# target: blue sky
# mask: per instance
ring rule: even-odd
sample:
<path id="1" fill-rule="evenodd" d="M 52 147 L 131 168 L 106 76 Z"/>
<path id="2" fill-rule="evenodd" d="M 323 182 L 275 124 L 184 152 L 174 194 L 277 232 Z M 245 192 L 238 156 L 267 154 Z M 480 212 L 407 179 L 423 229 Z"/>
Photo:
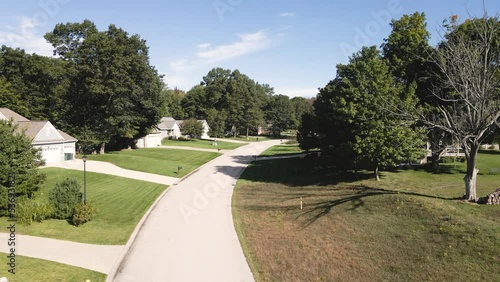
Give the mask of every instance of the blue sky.
<path id="1" fill-rule="evenodd" d="M 483 0 L 370 0 L 356 1 L 312 0 L 197 0 L 173 1 L 49 0 L 33 1 L 2 1 L 0 12 L 0 44 L 26 49 L 30 53 L 51 55 L 52 47 L 42 38 L 45 33 L 51 31 L 58 22 L 80 22 L 86 19 L 93 21 L 102 31 L 110 24 L 114 24 L 132 34 L 139 34 L 147 43 L 150 48 L 150 61 L 165 77 L 165 81 L 170 88 L 176 87 L 186 90 L 199 83 L 209 70 L 215 67 L 238 69 L 260 83 L 267 83 L 274 87 L 277 94 L 310 97 L 316 96 L 318 87 L 322 87 L 335 76 L 337 63 L 346 63 L 350 55 L 365 45 L 380 45 L 390 32 L 389 20 L 418 11 L 427 13 L 428 30 L 432 33 L 431 43 L 436 44 L 439 39 L 440 23 L 450 15 L 457 14 L 464 20 L 469 14 L 479 16 L 483 14 Z M 486 8 L 490 16 L 500 12 L 500 0 L 484 0 Z"/>

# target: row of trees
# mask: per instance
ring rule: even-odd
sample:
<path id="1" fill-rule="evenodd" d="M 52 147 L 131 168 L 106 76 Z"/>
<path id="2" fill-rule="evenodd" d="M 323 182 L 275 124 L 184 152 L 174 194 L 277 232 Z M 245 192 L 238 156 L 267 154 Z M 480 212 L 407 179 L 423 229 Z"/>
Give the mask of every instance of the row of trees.
<path id="1" fill-rule="evenodd" d="M 465 153 L 467 164 L 465 199 L 477 200 L 475 185 L 477 173 L 476 160 L 479 146 L 498 132 L 500 115 L 500 72 L 498 66 L 500 55 L 500 24 L 497 17 L 486 17 L 469 19 L 459 25 L 456 15 L 444 24 L 445 36 L 435 49 L 429 45 L 424 13 L 415 13 L 391 22 L 392 31 L 379 50 L 376 46 L 365 47 L 351 57 L 347 65 L 337 65 L 337 77 L 321 88 L 314 106 L 314 113 L 303 115 L 298 137 L 302 149 L 321 148 L 349 167 L 368 165 L 374 168 L 378 179 L 378 167 L 391 166 L 423 155 L 424 142 L 429 141 L 433 154 L 433 164 L 437 164 L 441 153 L 448 144 L 459 144 Z"/>
<path id="2" fill-rule="evenodd" d="M 259 127 L 269 129 L 271 134 L 279 136 L 283 130 L 297 128 L 300 122 L 301 115 L 312 110 L 311 104 L 307 99 L 300 97 L 290 98 L 284 95 L 275 95 L 273 88 L 266 84 L 260 84 L 237 70 L 231 70 L 219 68 L 214 68 L 204 77 L 200 85 L 195 86 L 186 93 L 177 89 L 165 90 L 166 108 L 168 114 L 177 119 L 193 118 L 200 119 L 206 119 L 212 130 L 211 135 L 219 137 L 229 134 L 234 135 L 256 133 Z"/>
<path id="3" fill-rule="evenodd" d="M 137 35 L 130 35 L 125 31 L 111 24 L 106 31 L 98 31 L 94 23 L 86 20 L 81 23 L 58 24 L 52 32 L 46 33 L 45 38 L 54 46 L 54 54 L 59 58 L 52 58 L 27 54 L 22 50 L 2 46 L 0 53 L 0 106 L 9 108 L 31 119 L 37 120 L 42 119 L 49 120 L 78 139 L 80 148 L 86 151 L 92 151 L 98 147 L 103 154 L 106 145 L 129 146 L 138 138 L 145 136 L 151 128 L 155 126 L 161 117 L 165 102 L 162 96 L 163 83 L 162 78 L 150 64 L 146 42 Z"/>

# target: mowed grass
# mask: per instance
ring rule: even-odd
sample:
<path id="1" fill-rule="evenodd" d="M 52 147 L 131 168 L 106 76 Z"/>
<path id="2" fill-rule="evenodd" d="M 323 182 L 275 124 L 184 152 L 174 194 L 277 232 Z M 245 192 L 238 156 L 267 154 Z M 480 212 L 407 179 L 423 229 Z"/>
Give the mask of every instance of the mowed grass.
<path id="1" fill-rule="evenodd" d="M 0 277 L 7 277 L 10 282 L 19 282 L 32 281 L 34 282 L 49 281 L 82 282 L 88 280 L 95 282 L 105 281 L 106 275 L 101 273 L 81 268 L 55 262 L 22 256 L 16 256 L 16 270 L 15 274 L 9 273 L 6 265 L 4 263 Z M 4 258 L 5 263 L 8 258 Z"/>
<path id="2" fill-rule="evenodd" d="M 167 146 L 178 146 L 198 148 L 209 149 L 215 149 L 230 150 L 235 149 L 244 145 L 245 144 L 231 143 L 217 140 L 216 142 L 209 140 L 204 140 L 194 139 L 186 141 L 172 140 L 165 139 L 162 141 L 162 145 Z"/>
<path id="3" fill-rule="evenodd" d="M 29 226 L 18 224 L 17 234 L 21 234 L 59 239 L 84 243 L 108 245 L 121 245 L 125 244 L 139 221 L 151 205 L 168 186 L 163 185 L 97 173 L 87 172 L 87 200 L 99 209 L 97 216 L 89 222 L 77 228 L 64 220 L 49 219 L 40 223 L 36 222 Z M 47 180 L 37 193 L 36 197 L 47 197 L 50 190 L 59 182 L 68 177 L 77 179 L 81 184 L 83 190 L 83 172 L 53 168 L 46 168 L 42 170 L 47 176 Z M 7 226 L 7 218 L 1 217 L 0 222 L 3 226 Z"/>
<path id="4" fill-rule="evenodd" d="M 261 156 L 281 156 L 298 154 L 302 154 L 304 152 L 297 146 L 299 145 L 291 145 L 284 144 L 280 145 L 277 145 L 269 148 L 262 153 Z"/>
<path id="5" fill-rule="evenodd" d="M 133 150 L 125 150 L 117 152 L 112 152 L 101 155 L 90 155 L 87 157 L 91 160 L 109 162 L 114 164 L 122 168 L 173 177 L 182 177 L 209 161 L 219 156 L 219 153 L 169 149 L 161 148 L 145 148 Z M 182 167 L 179 173 L 178 172 L 178 167 Z"/>
<path id="6" fill-rule="evenodd" d="M 382 172 L 382 182 L 374 181 L 372 173 L 358 174 L 338 171 L 324 158 L 305 158 L 255 162 L 245 170 L 236 187 L 233 200 L 233 211 L 236 228 L 252 270 L 257 281 L 500 281 L 500 206 L 484 206 L 462 202 L 458 199 L 464 194 L 463 174 L 452 172 L 464 169 L 463 164 L 445 166 L 441 174 L 432 174 L 424 170 L 404 170 L 392 172 Z M 500 175 L 483 174 L 478 177 L 478 194 L 483 196 L 500 187 Z M 482 153 L 479 158 L 479 168 L 484 171 L 491 167 L 500 167 L 500 155 Z"/>
<path id="7" fill-rule="evenodd" d="M 268 136 L 264 136 L 260 135 L 262 136 L 248 136 L 248 139 L 246 136 L 230 137 L 226 139 L 248 142 L 256 142 L 267 141 L 275 139 L 279 139 L 280 138 L 275 138 Z"/>

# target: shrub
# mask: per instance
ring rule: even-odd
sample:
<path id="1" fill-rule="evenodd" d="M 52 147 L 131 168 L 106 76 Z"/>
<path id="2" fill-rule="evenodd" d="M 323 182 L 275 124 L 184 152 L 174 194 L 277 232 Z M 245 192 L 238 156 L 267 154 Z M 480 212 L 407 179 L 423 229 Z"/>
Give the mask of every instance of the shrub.
<path id="1" fill-rule="evenodd" d="M 89 203 L 83 204 L 84 203 L 80 203 L 75 207 L 72 219 L 72 223 L 76 226 L 78 226 L 87 222 L 91 220 L 97 214 L 98 210 L 97 208 L 93 207 L 93 205 Z"/>
<path id="2" fill-rule="evenodd" d="M 33 221 L 37 222 L 41 222 L 46 219 L 51 218 L 54 214 L 54 208 L 49 202 L 45 200 L 35 199 L 22 198 L 18 203 L 16 210 L 16 216 L 19 223 L 26 225 L 30 225 Z"/>
<path id="3" fill-rule="evenodd" d="M 54 188 L 50 191 L 49 196 L 50 203 L 54 206 L 54 217 L 58 219 L 69 219 L 73 214 L 75 208 L 77 204 L 81 202 L 82 197 L 81 188 L 79 184 L 75 179 L 70 179 L 68 178 L 63 181 L 56 184 Z"/>

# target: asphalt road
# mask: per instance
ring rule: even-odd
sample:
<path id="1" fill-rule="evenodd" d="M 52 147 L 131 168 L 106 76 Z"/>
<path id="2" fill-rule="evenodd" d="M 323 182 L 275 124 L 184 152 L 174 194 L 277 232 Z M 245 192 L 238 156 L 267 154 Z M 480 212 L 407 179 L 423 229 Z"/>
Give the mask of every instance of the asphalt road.
<path id="1" fill-rule="evenodd" d="M 279 140 L 268 141 L 252 143 L 231 151 L 205 165 L 178 184 L 171 187 L 148 216 L 145 222 L 119 268 L 116 276 L 113 281 L 125 282 L 130 281 L 141 281 L 146 282 L 169 281 L 240 282 L 255 281 L 244 255 L 234 228 L 231 207 L 231 202 L 234 185 L 244 169 L 254 157 L 273 145 L 281 144 Z"/>

